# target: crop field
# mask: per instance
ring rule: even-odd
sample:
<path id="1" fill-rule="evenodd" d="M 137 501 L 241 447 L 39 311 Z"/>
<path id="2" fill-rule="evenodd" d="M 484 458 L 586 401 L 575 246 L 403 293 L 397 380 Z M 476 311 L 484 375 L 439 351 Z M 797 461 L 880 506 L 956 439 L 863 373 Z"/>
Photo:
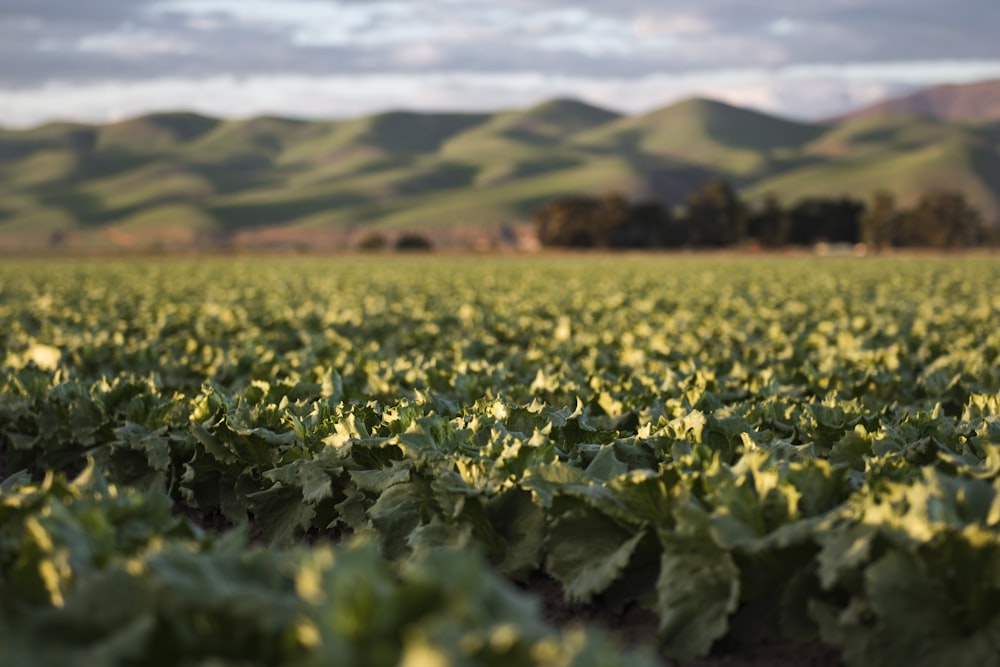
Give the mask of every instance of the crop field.
<path id="1" fill-rule="evenodd" d="M 9 261 L 0 264 L 0 665 L 205 665 L 509 666 L 538 665 L 998 665 L 1000 646 L 1000 262 L 987 258 L 842 259 L 641 257 L 376 257 L 177 259 L 150 261 Z"/>

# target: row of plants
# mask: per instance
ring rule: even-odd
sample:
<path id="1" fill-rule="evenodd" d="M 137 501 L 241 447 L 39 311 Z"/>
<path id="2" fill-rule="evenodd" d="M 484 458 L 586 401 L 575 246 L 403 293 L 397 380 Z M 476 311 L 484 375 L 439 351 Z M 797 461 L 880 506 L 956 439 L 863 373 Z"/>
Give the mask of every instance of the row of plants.
<path id="1" fill-rule="evenodd" d="M 409 651 L 433 651 L 446 664 L 557 664 L 637 664 L 599 636 L 589 648 L 518 610 L 532 606 L 497 577 L 526 586 L 540 575 L 557 581 L 568 603 L 593 605 L 618 615 L 639 607 L 658 616 L 654 641 L 665 655 L 680 660 L 707 654 L 720 638 L 761 626 L 794 642 L 819 641 L 838 647 L 848 665 L 989 664 L 999 647 L 1000 579 L 994 572 L 1000 538 L 1000 336 L 995 328 L 1000 302 L 985 288 L 999 270 L 993 262 L 712 262 L 648 258 L 624 265 L 614 262 L 345 261 L 296 263 L 25 264 L 4 276 L 0 411 L 3 490 L 3 628 L 19 637 L 62 623 L 69 643 L 51 647 L 53 660 L 106 654 L 110 665 L 141 662 L 163 642 L 180 647 L 173 661 L 236 656 L 220 645 L 222 630 L 201 618 L 169 577 L 178 569 L 210 580 L 199 600 L 254 617 L 245 626 L 261 645 L 240 659 L 322 660 L 343 648 L 343 628 L 375 624 L 395 648 L 376 663 L 355 652 L 347 664 L 398 664 Z M 111 612 L 103 631 L 82 620 L 112 589 L 146 611 Z M 227 573 L 219 559 L 267 563 L 271 578 Z M 303 584 L 319 564 L 334 563 L 322 594 Z M 35 644 L 13 643 L 12 653 L 31 663 Z M 120 619 L 153 617 L 126 637 Z M 363 615 L 376 602 L 387 610 L 384 623 Z"/>

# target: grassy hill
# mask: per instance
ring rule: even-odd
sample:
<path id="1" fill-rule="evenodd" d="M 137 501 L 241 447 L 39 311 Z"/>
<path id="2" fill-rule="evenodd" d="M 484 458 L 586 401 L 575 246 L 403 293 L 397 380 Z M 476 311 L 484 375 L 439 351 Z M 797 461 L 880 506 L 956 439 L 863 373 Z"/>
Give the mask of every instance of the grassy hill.
<path id="1" fill-rule="evenodd" d="M 803 149 L 804 162 L 799 168 L 758 180 L 744 191 L 752 198 L 772 191 L 787 199 L 811 195 L 865 194 L 878 187 L 894 192 L 902 204 L 912 204 L 922 193 L 935 188 L 951 188 L 964 191 L 971 201 L 986 214 L 988 220 L 996 220 L 1000 212 L 1000 154 L 995 136 L 995 126 L 967 124 L 903 116 L 863 116 L 834 126 Z"/>
<path id="2" fill-rule="evenodd" d="M 101 126 L 59 122 L 23 131 L 0 131 L 0 246 L 64 243 L 82 235 L 114 245 L 142 245 L 144 240 L 183 245 L 253 232 L 280 239 L 283 232 L 304 240 L 314 233 L 344 239 L 373 230 L 487 229 L 529 219 L 532 210 L 555 196 L 619 191 L 631 197 L 655 197 L 674 204 L 715 174 L 729 179 L 752 201 L 772 193 L 787 201 L 810 195 L 848 195 L 864 198 L 877 189 L 893 190 L 904 204 L 933 186 L 963 189 L 990 221 L 1000 219 L 1000 121 L 968 122 L 900 115 L 865 114 L 826 124 L 799 123 L 705 99 L 692 99 L 632 118 L 573 100 L 557 99 L 527 109 L 485 114 L 389 112 L 345 121 L 308 121 L 266 117 L 226 121 L 188 113 L 159 113 Z"/>
<path id="3" fill-rule="evenodd" d="M 601 155 L 620 153 L 646 161 L 667 159 L 700 166 L 730 178 L 745 179 L 767 172 L 783 161 L 796 157 L 801 147 L 821 134 L 823 127 L 793 122 L 711 100 L 695 98 L 637 117 L 625 118 L 577 136 L 573 142 L 591 152 Z"/>

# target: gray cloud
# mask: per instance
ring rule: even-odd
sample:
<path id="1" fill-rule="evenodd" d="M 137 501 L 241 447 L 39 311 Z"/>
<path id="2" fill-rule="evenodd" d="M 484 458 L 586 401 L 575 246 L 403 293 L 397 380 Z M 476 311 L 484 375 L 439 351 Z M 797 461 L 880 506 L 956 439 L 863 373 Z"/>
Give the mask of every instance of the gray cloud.
<path id="1" fill-rule="evenodd" d="M 214 110 L 211 85 L 221 91 L 217 106 L 238 107 L 242 80 L 249 99 L 242 108 L 281 110 L 278 101 L 259 102 L 263 89 L 284 77 L 331 87 L 311 104 L 309 113 L 321 114 L 326 109 L 371 109 L 413 99 L 412 106 L 475 106 L 483 100 L 529 101 L 553 92 L 583 96 L 603 104 L 629 93 L 637 102 L 621 104 L 633 110 L 673 94 L 700 91 L 769 109 L 813 116 L 840 110 L 843 106 L 916 85 L 1000 71 L 1000 15 L 993 0 L 833 0 L 817 4 L 791 0 L 632 0 L 568 2 L 561 0 L 71 0 L 0 0 L 0 122 L 31 118 L 32 108 L 59 108 L 45 99 L 57 91 L 79 108 L 140 110 L 152 106 L 183 106 L 187 101 L 178 90 L 196 90 L 201 107 Z M 88 103 L 84 90 L 97 91 L 119 101 Z M 335 86 L 359 87 L 367 97 L 335 92 Z M 182 95 L 170 104 L 169 94 Z"/>
<path id="2" fill-rule="evenodd" d="M 299 0 L 105 0 L 1 0 L 0 5 L 0 59 L 18 66 L 0 68 L 0 86 L 25 86 L 48 80 L 129 80 L 182 75 L 295 73 L 302 74 L 467 71 L 496 72 L 528 70 L 560 75 L 644 76 L 654 73 L 753 66 L 773 67 L 805 62 L 824 63 L 953 58 L 994 58 L 999 56 L 1000 12 L 995 11 L 995 0 L 954 0 L 946 5 L 936 0 L 862 2 L 843 0 L 816 3 L 782 0 L 748 4 L 742 0 L 577 2 L 572 5 L 551 0 L 475 2 L 428 0 L 405 2 Z"/>

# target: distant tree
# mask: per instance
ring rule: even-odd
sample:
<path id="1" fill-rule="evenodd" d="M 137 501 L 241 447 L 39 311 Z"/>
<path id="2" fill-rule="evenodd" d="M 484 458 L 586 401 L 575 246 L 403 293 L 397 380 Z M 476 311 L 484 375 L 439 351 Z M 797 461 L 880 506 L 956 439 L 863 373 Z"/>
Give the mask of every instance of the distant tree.
<path id="1" fill-rule="evenodd" d="M 689 228 L 689 243 L 698 246 L 724 246 L 740 243 L 746 240 L 747 222 L 747 209 L 729 184 L 717 179 L 709 182 L 692 192 L 688 198 L 686 208 L 686 221 Z"/>
<path id="2" fill-rule="evenodd" d="M 548 202 L 534 213 L 533 219 L 538 239 L 543 246 L 568 247 L 593 247 L 605 244 L 606 239 L 602 238 L 602 231 L 597 221 L 600 205 L 600 201 L 590 197 L 572 196 L 555 199 Z"/>
<path id="3" fill-rule="evenodd" d="M 690 192 L 682 215 L 676 216 L 659 201 L 631 203 L 621 194 L 609 193 L 601 197 L 569 196 L 551 200 L 534 212 L 533 218 L 539 242 L 545 246 L 580 247 L 664 247 L 702 246 L 719 247 L 743 243 L 751 239 L 768 248 L 789 244 L 812 245 L 820 242 L 852 244 L 862 242 L 876 250 L 887 245 L 943 247 L 962 247 L 982 243 L 1000 244 L 1000 231 L 984 226 L 979 212 L 970 205 L 963 193 L 951 189 L 927 192 L 911 210 L 897 209 L 893 194 L 882 189 L 872 194 L 869 206 L 851 197 L 807 197 L 785 209 L 774 195 L 769 195 L 759 209 L 750 211 L 727 182 L 716 179 Z"/>
<path id="4" fill-rule="evenodd" d="M 388 247 L 388 242 L 384 235 L 376 231 L 367 232 L 357 243 L 355 247 L 359 250 L 369 252 L 379 251 Z"/>
<path id="5" fill-rule="evenodd" d="M 788 213 L 791 221 L 788 242 L 799 245 L 811 245 L 819 242 L 836 243 L 857 243 L 859 239 L 859 222 L 865 206 L 862 202 L 845 197 L 835 198 L 809 197 L 799 201 Z"/>
<path id="6" fill-rule="evenodd" d="M 761 209 L 751 214 L 747 224 L 747 236 L 765 247 L 779 247 L 787 244 L 791 222 L 787 212 L 782 207 L 776 196 L 768 194 Z"/>
<path id="7" fill-rule="evenodd" d="M 626 234 L 616 234 L 617 230 L 627 229 L 632 210 L 629 201 L 619 192 L 609 192 L 602 197 L 592 215 L 590 222 L 597 247 L 606 247 L 615 244 L 616 235 L 628 241 Z"/>
<path id="8" fill-rule="evenodd" d="M 658 201 L 646 201 L 633 204 L 619 193 L 609 193 L 599 199 L 595 198 L 575 196 L 552 200 L 536 211 L 533 217 L 539 242 L 546 246 L 567 247 L 612 247 L 649 248 L 664 245 L 676 232 L 675 225 L 669 210 Z"/>
<path id="9" fill-rule="evenodd" d="M 669 208 L 664 207 L 659 237 L 659 245 L 663 247 L 676 248 L 683 247 L 690 244 L 690 231 L 685 217 L 674 215 Z"/>
<path id="10" fill-rule="evenodd" d="M 616 234 L 615 229 L 626 229 L 632 209 L 628 201 L 619 193 L 608 193 L 599 199 L 590 197 L 574 196 L 565 197 L 550 201 L 533 215 L 539 241 L 546 246 L 579 247 L 607 247 L 619 240 L 626 246 L 631 239 L 624 233 Z"/>
<path id="11" fill-rule="evenodd" d="M 433 249 L 433 243 L 424 235 L 412 232 L 408 232 L 400 236 L 396 241 L 394 246 L 396 250 L 407 251 L 428 251 Z"/>
<path id="12" fill-rule="evenodd" d="M 983 225 L 981 232 L 981 237 L 980 244 L 989 247 L 1000 247 L 1000 227 Z"/>
<path id="13" fill-rule="evenodd" d="M 878 190 L 872 196 L 869 204 L 859 222 L 859 240 L 867 246 L 876 250 L 880 249 L 891 242 L 899 217 L 899 213 L 896 208 L 895 197 L 891 192 L 884 190 Z"/>
<path id="14" fill-rule="evenodd" d="M 616 224 L 610 231 L 610 245 L 614 247 L 649 248 L 667 245 L 673 231 L 673 221 L 671 213 L 660 201 L 643 201 L 628 207 L 627 215 Z"/>
<path id="15" fill-rule="evenodd" d="M 953 190 L 936 190 L 924 194 L 913 209 L 906 212 L 900 219 L 895 240 L 899 245 L 946 248 L 959 248 L 977 244 L 983 237 L 982 217 L 978 210 L 971 206 L 963 193 Z"/>

